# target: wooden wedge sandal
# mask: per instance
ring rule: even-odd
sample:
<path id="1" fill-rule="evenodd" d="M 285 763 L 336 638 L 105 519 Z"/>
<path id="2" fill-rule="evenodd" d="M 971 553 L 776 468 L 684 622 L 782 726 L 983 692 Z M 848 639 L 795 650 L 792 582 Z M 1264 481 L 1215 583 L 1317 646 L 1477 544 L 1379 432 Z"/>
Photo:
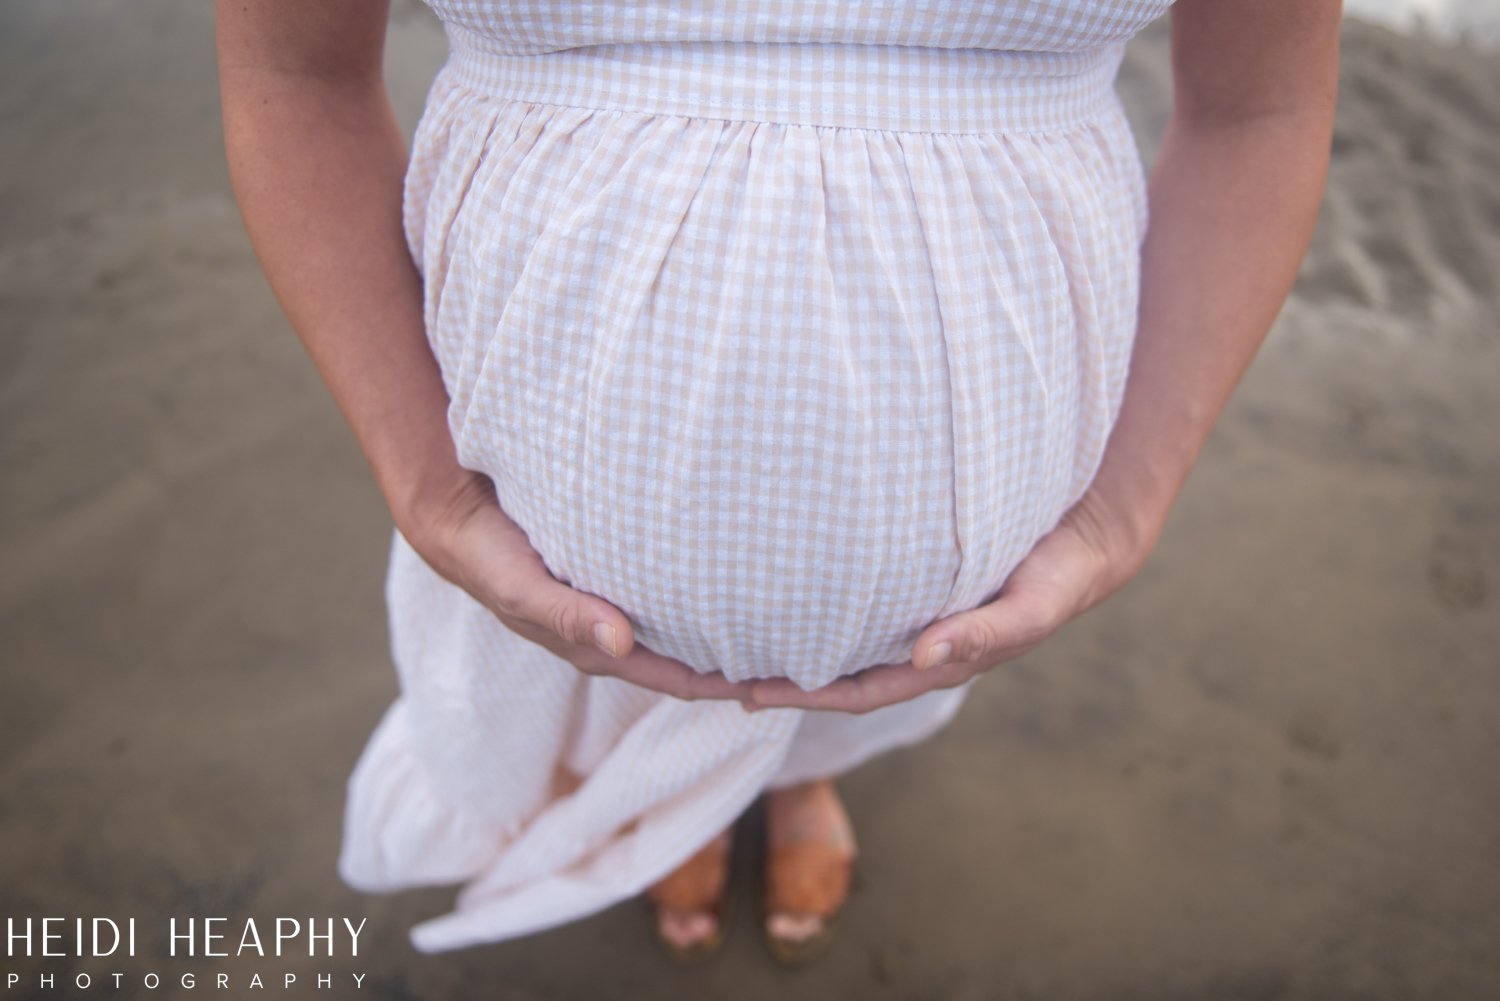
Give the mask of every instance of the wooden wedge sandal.
<path id="1" fill-rule="evenodd" d="M 717 836 L 675 870 L 647 890 L 645 895 L 653 906 L 654 935 L 670 961 L 679 966 L 693 966 L 705 961 L 721 949 L 726 937 L 726 923 L 729 913 L 729 861 L 733 827 Z M 661 931 L 662 916 L 669 914 L 703 914 L 711 915 L 715 923 L 714 932 L 685 946 L 672 941 Z"/>

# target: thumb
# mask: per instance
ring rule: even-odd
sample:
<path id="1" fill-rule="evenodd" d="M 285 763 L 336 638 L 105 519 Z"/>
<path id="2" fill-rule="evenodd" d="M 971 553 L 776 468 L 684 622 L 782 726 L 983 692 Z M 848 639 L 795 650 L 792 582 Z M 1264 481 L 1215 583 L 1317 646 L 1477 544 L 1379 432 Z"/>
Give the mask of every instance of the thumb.
<path id="1" fill-rule="evenodd" d="M 480 592 L 491 595 L 490 602 L 498 611 L 553 633 L 567 643 L 595 646 L 615 657 L 625 657 L 633 648 L 633 631 L 627 617 L 607 600 L 569 586 L 554 577 L 520 528 L 495 505 L 470 520 L 464 549 L 476 579 L 481 582 Z"/>
<path id="2" fill-rule="evenodd" d="M 918 636 L 913 649 L 912 663 L 922 670 L 950 660 L 999 662 L 1005 655 L 1016 656 L 1035 646 L 1090 603 L 1089 596 L 1101 574 L 1098 550 L 1083 543 L 1076 532 L 1055 530 L 1047 534 L 1010 573 L 995 600 L 933 623 Z"/>
<path id="3" fill-rule="evenodd" d="M 625 657 L 633 647 L 633 630 L 627 617 L 614 606 L 600 597 L 575 589 L 546 574 L 538 574 L 538 580 L 521 589 L 528 597 L 527 606 L 520 616 L 551 630 L 567 642 L 582 645 L 592 645 L 615 657 Z"/>
<path id="4" fill-rule="evenodd" d="M 1048 634 L 1046 613 L 1031 597 L 1018 593 L 1001 596 L 988 604 L 938 620 L 920 633 L 913 646 L 912 663 L 919 669 L 926 670 L 951 661 L 985 661 L 1016 648 L 1033 645 Z"/>

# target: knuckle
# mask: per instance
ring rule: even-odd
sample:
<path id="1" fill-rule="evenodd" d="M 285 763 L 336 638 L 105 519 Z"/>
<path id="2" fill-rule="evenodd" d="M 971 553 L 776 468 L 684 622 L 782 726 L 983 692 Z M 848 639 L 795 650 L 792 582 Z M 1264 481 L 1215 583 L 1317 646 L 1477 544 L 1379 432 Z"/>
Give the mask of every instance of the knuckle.
<path id="1" fill-rule="evenodd" d="M 579 631 L 583 618 L 577 603 L 565 596 L 548 603 L 545 614 L 545 625 L 566 641 L 578 643 L 585 641 L 580 638 Z"/>
<path id="2" fill-rule="evenodd" d="M 521 594 L 512 588 L 492 586 L 486 589 L 487 593 L 479 596 L 498 615 L 517 620 L 527 620 L 529 616 L 525 614 L 526 604 Z"/>
<path id="3" fill-rule="evenodd" d="M 965 633 L 964 649 L 959 655 L 965 660 L 973 660 L 998 647 L 1002 640 L 997 626 L 987 618 L 979 617 Z"/>

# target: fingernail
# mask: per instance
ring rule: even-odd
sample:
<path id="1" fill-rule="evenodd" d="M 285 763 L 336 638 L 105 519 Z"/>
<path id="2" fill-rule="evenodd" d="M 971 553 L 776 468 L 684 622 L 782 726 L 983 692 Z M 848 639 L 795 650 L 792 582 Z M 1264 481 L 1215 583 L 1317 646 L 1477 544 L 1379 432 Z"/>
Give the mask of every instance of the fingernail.
<path id="1" fill-rule="evenodd" d="M 596 645 L 612 657 L 617 657 L 617 646 L 616 631 L 614 627 L 604 622 L 594 623 L 593 630 Z"/>
<path id="2" fill-rule="evenodd" d="M 948 661 L 951 655 L 952 649 L 951 642 L 944 640 L 930 647 L 924 664 L 919 666 L 924 670 L 934 668 Z"/>
<path id="3" fill-rule="evenodd" d="M 752 703 L 740 701 L 741 709 L 748 714 L 758 711 L 761 707 Z"/>

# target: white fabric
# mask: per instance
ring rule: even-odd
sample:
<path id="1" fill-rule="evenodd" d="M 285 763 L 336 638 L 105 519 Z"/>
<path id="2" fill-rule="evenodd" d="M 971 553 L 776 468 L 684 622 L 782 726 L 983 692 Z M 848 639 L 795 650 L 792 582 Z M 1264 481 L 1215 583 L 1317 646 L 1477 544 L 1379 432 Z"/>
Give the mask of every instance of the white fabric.
<path id="1" fill-rule="evenodd" d="M 1125 41 L 1169 2 L 892 3 L 506 4 L 439 2 L 454 53 L 435 82 L 416 138 L 406 191 L 407 236 L 425 280 L 427 329 L 451 396 L 450 423 L 462 462 L 493 477 L 502 506 L 522 526 L 554 575 L 619 606 L 646 647 L 734 679 L 785 675 L 809 691 L 863 666 L 907 660 L 915 636 L 934 619 L 981 604 L 1090 483 L 1120 403 L 1134 330 L 1145 193 L 1140 161 L 1112 84 Z M 341 873 L 355 887 L 373 891 L 463 881 L 455 911 L 414 928 L 416 947 L 430 952 L 513 937 L 593 913 L 646 888 L 731 822 L 764 789 L 845 771 L 879 753 L 932 735 L 956 713 L 968 688 L 940 692 L 861 716 L 785 709 L 747 715 L 733 702 L 685 703 L 611 679 L 591 679 L 505 628 L 395 539 L 388 592 L 400 694 L 351 776 Z"/>

